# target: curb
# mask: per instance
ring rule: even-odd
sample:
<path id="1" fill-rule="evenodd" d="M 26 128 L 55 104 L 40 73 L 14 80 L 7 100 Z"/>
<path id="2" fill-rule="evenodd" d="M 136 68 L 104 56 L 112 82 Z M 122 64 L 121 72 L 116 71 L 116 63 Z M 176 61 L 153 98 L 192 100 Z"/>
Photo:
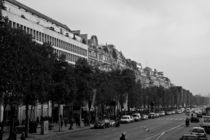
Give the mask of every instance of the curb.
<path id="1" fill-rule="evenodd" d="M 29 138 L 26 139 L 30 140 L 32 140 L 30 139 L 35 140 L 42 140 L 49 139 L 53 137 L 63 136 L 68 134 L 80 131 L 84 131 L 89 129 L 92 127 L 83 127 L 85 128 L 81 128 L 70 130 L 65 131 L 61 132 L 51 132 L 50 134 L 42 135 L 36 135 L 38 136 L 34 135 L 29 135 Z"/>

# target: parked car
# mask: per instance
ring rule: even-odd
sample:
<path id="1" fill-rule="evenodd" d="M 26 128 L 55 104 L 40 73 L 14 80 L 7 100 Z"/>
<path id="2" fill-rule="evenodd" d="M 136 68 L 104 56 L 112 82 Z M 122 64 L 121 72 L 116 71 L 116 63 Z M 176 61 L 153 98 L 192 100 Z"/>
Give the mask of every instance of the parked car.
<path id="1" fill-rule="evenodd" d="M 197 135 L 200 139 L 205 140 L 207 140 L 207 135 L 204 129 L 205 128 L 199 127 L 193 127 L 192 132 L 191 130 L 191 134 Z"/>
<path id="2" fill-rule="evenodd" d="M 108 119 L 105 119 L 98 121 L 94 124 L 94 128 L 106 128 L 110 127 L 110 120 Z"/>
<path id="3" fill-rule="evenodd" d="M 156 118 L 161 116 L 160 115 L 159 113 L 155 113 L 155 116 Z"/>
<path id="4" fill-rule="evenodd" d="M 177 111 L 173 110 L 172 109 L 171 114 L 175 114 L 176 112 Z"/>
<path id="5" fill-rule="evenodd" d="M 150 112 L 148 115 L 148 118 L 153 119 L 155 118 L 155 113 L 154 112 Z"/>
<path id="6" fill-rule="evenodd" d="M 165 116 L 165 111 L 160 111 L 159 114 L 161 116 Z"/>
<path id="7" fill-rule="evenodd" d="M 120 120 L 121 123 L 128 123 L 134 121 L 133 117 L 129 115 L 123 115 Z"/>
<path id="8" fill-rule="evenodd" d="M 134 119 L 134 121 L 137 121 L 141 120 L 141 116 L 140 113 L 135 113 L 132 115 Z"/>
<path id="9" fill-rule="evenodd" d="M 176 112 L 177 114 L 181 114 L 182 112 L 182 110 L 181 109 L 177 109 Z"/>
<path id="10" fill-rule="evenodd" d="M 148 119 L 148 115 L 144 114 L 141 116 L 142 121 L 143 120 L 144 120 Z"/>
<path id="11" fill-rule="evenodd" d="M 109 122 L 110 127 L 111 127 L 115 126 L 116 122 L 117 121 L 111 120 Z"/>
<path id="12" fill-rule="evenodd" d="M 173 113 L 170 111 L 166 111 L 165 115 L 166 114 L 167 115 L 171 115 Z"/>
<path id="13" fill-rule="evenodd" d="M 131 122 L 134 122 L 135 121 L 133 116 L 131 115 L 130 114 L 131 120 Z"/>

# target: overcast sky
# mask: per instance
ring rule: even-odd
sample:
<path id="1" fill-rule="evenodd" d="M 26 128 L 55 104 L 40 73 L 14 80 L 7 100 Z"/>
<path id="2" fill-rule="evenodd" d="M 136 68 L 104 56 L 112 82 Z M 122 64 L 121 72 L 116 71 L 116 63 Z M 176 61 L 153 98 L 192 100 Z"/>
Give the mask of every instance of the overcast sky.
<path id="1" fill-rule="evenodd" d="M 17 0 L 40 12 L 69 26 L 70 29 L 75 30 L 79 29 L 83 33 L 89 34 L 89 38 L 92 35 L 97 35 L 99 42 L 103 44 L 107 43 L 115 45 L 117 49 L 122 51 L 125 56 L 141 63 L 144 67 L 148 66 L 164 72 L 165 76 L 169 77 L 174 84 L 189 90 L 194 94 L 199 94 L 206 95 L 210 93 L 210 27 L 210 0 L 58 0 Z"/>

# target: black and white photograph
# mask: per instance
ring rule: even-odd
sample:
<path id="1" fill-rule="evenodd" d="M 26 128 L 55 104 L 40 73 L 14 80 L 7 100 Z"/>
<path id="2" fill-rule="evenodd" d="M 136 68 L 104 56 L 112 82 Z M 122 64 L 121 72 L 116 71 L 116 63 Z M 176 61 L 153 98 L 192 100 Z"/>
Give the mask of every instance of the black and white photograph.
<path id="1" fill-rule="evenodd" d="M 210 5 L 210 0 L 58 0 L 0 0 L 0 140 L 206 140 L 210 139 Z"/>

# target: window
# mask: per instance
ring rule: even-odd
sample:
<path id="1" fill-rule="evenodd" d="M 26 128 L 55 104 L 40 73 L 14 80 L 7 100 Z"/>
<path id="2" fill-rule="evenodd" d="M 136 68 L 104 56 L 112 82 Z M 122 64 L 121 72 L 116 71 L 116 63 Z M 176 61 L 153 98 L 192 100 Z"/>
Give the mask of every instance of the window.
<path id="1" fill-rule="evenodd" d="M 26 31 L 26 27 L 24 26 L 23 25 L 23 30 Z"/>
<path id="2" fill-rule="evenodd" d="M 12 23 L 9 19 L 9 25 L 12 26 Z"/>
<path id="3" fill-rule="evenodd" d="M 35 38 L 35 32 L 32 28 L 32 37 Z"/>
<path id="4" fill-rule="evenodd" d="M 17 23 L 13 22 L 13 28 L 16 28 L 16 24 Z"/>
<path id="5" fill-rule="evenodd" d="M 28 35 L 29 33 L 29 28 L 27 26 L 26 31 Z"/>
<path id="6" fill-rule="evenodd" d="M 41 39 L 42 37 L 41 41 L 44 42 L 44 35 L 45 34 L 41 33 Z"/>
<path id="7" fill-rule="evenodd" d="M 35 34 L 36 40 L 39 40 L 39 33 L 40 32 L 36 31 L 36 36 Z"/>

